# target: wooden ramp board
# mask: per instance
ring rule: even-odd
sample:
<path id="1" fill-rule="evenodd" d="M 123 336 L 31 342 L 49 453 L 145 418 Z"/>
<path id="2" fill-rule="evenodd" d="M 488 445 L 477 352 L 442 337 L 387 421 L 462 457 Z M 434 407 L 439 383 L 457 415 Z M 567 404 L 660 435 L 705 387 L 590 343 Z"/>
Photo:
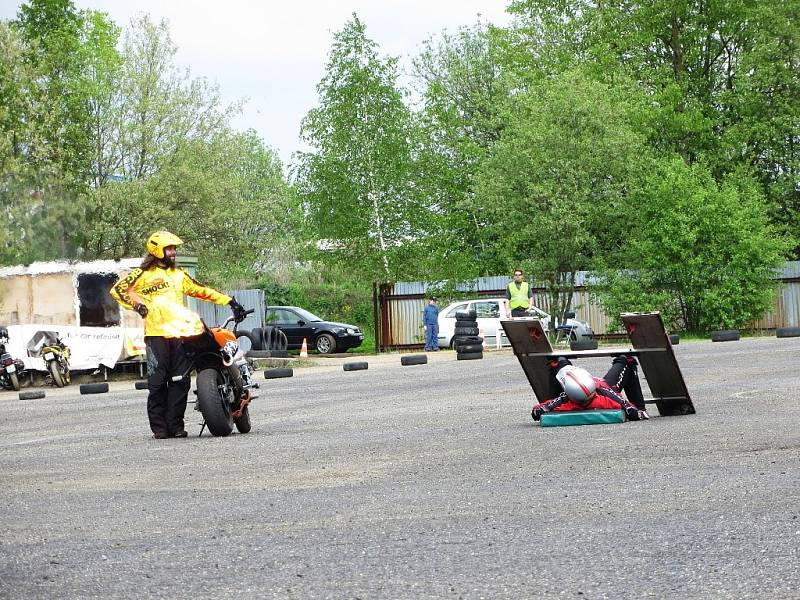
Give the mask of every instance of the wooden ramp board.
<path id="1" fill-rule="evenodd" d="M 625 420 L 625 413 L 621 410 L 584 410 L 580 411 L 555 411 L 542 414 L 540 418 L 540 427 L 574 426 L 598 424 L 623 423 Z"/>
<path id="2" fill-rule="evenodd" d="M 503 320 L 501 324 L 539 402 L 545 401 L 551 398 L 548 360 L 556 355 L 570 358 L 580 358 L 628 354 L 637 356 L 653 397 L 649 402 L 656 404 L 660 414 L 666 416 L 690 414 L 696 413 L 659 313 L 623 313 L 621 317 L 631 342 L 631 347 L 580 351 L 554 350 L 538 319 L 526 318 Z"/>
<path id="3" fill-rule="evenodd" d="M 659 313 L 622 313 L 621 318 L 633 347 L 636 351 L 643 372 L 660 414 L 666 416 L 695 414 L 695 410 L 690 398 L 689 393 L 675 356 L 673 348 Z"/>

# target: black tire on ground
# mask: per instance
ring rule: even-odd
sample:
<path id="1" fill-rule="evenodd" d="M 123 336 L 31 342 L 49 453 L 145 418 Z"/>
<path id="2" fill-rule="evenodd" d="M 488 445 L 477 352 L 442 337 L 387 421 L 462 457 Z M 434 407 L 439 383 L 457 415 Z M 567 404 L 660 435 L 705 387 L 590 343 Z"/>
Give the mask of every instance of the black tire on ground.
<path id="1" fill-rule="evenodd" d="M 321 354 L 331 354 L 335 352 L 336 348 L 336 341 L 334 337 L 326 332 L 318 335 L 314 343 L 316 350 Z"/>
<path id="2" fill-rule="evenodd" d="M 740 339 L 740 334 L 739 330 L 734 329 L 732 330 L 719 330 L 711 332 L 711 341 L 713 342 L 736 341 Z"/>
<path id="3" fill-rule="evenodd" d="M 48 362 L 48 369 L 55 385 L 60 388 L 64 387 L 65 383 L 62 377 L 57 360 L 52 360 Z"/>
<path id="4" fill-rule="evenodd" d="M 17 373 L 9 373 L 8 376 L 13 390 L 15 391 L 19 391 L 20 389 L 20 385 Z"/>
<path id="5" fill-rule="evenodd" d="M 795 337 L 800 336 L 800 327 L 782 327 L 776 329 L 776 337 L 780 338 Z"/>
<path id="6" fill-rule="evenodd" d="M 671 345 L 678 345 L 680 340 L 680 336 L 677 334 L 673 334 L 669 335 L 669 338 Z"/>
<path id="7" fill-rule="evenodd" d="M 457 360 L 475 360 L 483 358 L 483 352 L 474 352 L 464 353 L 460 352 L 456 355 Z"/>
<path id="8" fill-rule="evenodd" d="M 570 341 L 570 349 L 574 351 L 585 350 L 594 350 L 598 348 L 598 344 L 597 340 L 579 340 L 575 341 Z"/>
<path id="9" fill-rule="evenodd" d="M 459 353 L 467 353 L 482 352 L 483 348 L 482 344 L 457 344 L 455 349 Z"/>
<path id="10" fill-rule="evenodd" d="M 456 326 L 454 329 L 454 336 L 479 336 L 479 329 L 476 327 L 462 327 Z"/>
<path id="11" fill-rule="evenodd" d="M 135 382 L 135 389 L 140 390 L 147 390 L 148 388 L 148 381 L 146 380 L 140 380 Z"/>
<path id="12" fill-rule="evenodd" d="M 406 366 L 410 365 L 414 365 L 427 364 L 428 360 L 427 355 L 423 354 L 421 355 L 417 355 L 401 356 L 401 365 Z"/>
<path id="13" fill-rule="evenodd" d="M 249 433 L 251 429 L 251 425 L 249 411 L 249 407 L 245 407 L 240 417 L 234 419 L 234 424 L 239 433 Z"/>
<path id="14" fill-rule="evenodd" d="M 21 391 L 18 395 L 20 400 L 36 399 L 45 398 L 45 391 L 41 390 L 36 390 L 34 391 Z"/>
<path id="15" fill-rule="evenodd" d="M 285 378 L 293 376 L 293 368 L 272 368 L 264 371 L 264 378 L 267 379 Z"/>
<path id="16" fill-rule="evenodd" d="M 472 327 L 477 328 L 479 323 L 475 320 L 461 320 L 457 319 L 455 323 L 455 327 Z"/>
<path id="17" fill-rule="evenodd" d="M 343 371 L 349 371 L 368 370 L 368 362 L 364 361 L 358 362 L 343 363 Z"/>
<path id="18" fill-rule="evenodd" d="M 79 388 L 80 394 L 90 394 L 107 393 L 109 389 L 109 384 L 105 382 L 103 383 L 93 383 L 81 384 Z"/>
<path id="19" fill-rule="evenodd" d="M 222 397 L 219 387 L 223 382 L 223 376 L 216 369 L 210 368 L 201 370 L 198 374 L 196 379 L 197 397 L 197 404 L 209 430 L 214 436 L 226 436 L 230 434 L 233 428 L 233 421 L 228 402 Z"/>
<path id="20" fill-rule="evenodd" d="M 477 313 L 473 308 L 472 310 L 460 310 L 455 313 L 455 318 L 457 319 L 472 320 L 476 319 Z"/>

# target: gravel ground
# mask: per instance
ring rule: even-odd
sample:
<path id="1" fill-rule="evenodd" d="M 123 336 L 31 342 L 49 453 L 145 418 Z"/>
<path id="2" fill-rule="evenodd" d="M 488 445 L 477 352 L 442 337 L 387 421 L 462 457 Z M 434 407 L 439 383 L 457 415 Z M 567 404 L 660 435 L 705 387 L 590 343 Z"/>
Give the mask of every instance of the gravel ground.
<path id="1" fill-rule="evenodd" d="M 674 347 L 698 414 L 660 419 L 654 405 L 650 422 L 540 429 L 528 416 L 534 397 L 516 358 L 508 351 L 488 352 L 482 361 L 456 361 L 453 352 L 431 353 L 428 365 L 401 366 L 399 356 L 349 357 L 370 362 L 368 371 L 343 372 L 340 358 L 296 371 L 293 378 L 264 380 L 252 410 L 253 432 L 226 438 L 198 437 L 198 413 L 188 410 L 189 439 L 151 440 L 145 414 L 146 391 L 136 391 L 132 382 L 112 382 L 110 393 L 80 396 L 77 388 L 49 389 L 44 400 L 19 400 L 14 392 L 0 392 L 0 598 L 484 598 L 798 598 L 800 553 L 800 412 L 798 408 L 800 338 L 753 338 L 729 343 L 684 342 Z M 605 371 L 606 358 L 581 361 L 597 375 Z"/>

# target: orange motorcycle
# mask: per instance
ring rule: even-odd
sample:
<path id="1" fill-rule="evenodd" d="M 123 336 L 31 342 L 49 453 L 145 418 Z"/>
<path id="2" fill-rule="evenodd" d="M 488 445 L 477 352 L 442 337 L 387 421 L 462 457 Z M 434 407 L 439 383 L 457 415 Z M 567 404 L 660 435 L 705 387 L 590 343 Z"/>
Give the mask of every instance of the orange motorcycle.
<path id="1" fill-rule="evenodd" d="M 184 350 L 192 363 L 191 370 L 197 371 L 196 384 L 197 401 L 195 407 L 202 414 L 204 421 L 200 434 L 206 426 L 214 436 L 228 436 L 235 426 L 240 433 L 248 433 L 251 429 L 249 403 L 256 397 L 252 391 L 260 386 L 252 380 L 253 367 L 244 356 L 237 341 L 236 330 L 238 324 L 233 317 L 229 317 L 221 326 L 210 328 L 204 324 L 204 332 L 198 336 L 183 339 Z M 232 330 L 227 328 L 233 320 L 234 326 Z M 253 309 L 246 311 L 245 315 L 253 313 Z"/>

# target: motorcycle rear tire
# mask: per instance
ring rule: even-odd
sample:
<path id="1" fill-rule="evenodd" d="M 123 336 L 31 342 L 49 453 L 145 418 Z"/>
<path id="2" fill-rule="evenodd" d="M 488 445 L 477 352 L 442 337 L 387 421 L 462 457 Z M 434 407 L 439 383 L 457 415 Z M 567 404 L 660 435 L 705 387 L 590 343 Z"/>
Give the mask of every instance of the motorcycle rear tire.
<path id="1" fill-rule="evenodd" d="M 226 436 L 230 434 L 233 428 L 233 420 L 227 400 L 221 396 L 219 387 L 224 381 L 222 374 L 215 369 L 211 368 L 202 370 L 198 373 L 196 382 L 198 407 L 210 432 L 215 436 Z"/>
<path id="2" fill-rule="evenodd" d="M 8 377 L 13 390 L 15 391 L 19 391 L 20 389 L 20 385 L 17 373 L 8 373 Z"/>
<path id="3" fill-rule="evenodd" d="M 234 423 L 237 430 L 241 433 L 249 433 L 251 429 L 251 425 L 249 413 L 249 407 L 245 407 L 242 414 L 239 418 L 234 419 Z"/>
<path id="4" fill-rule="evenodd" d="M 59 366 L 56 360 L 52 360 L 48 362 L 48 369 L 55 385 L 60 388 L 64 387 L 65 383 L 63 379 L 60 371 Z"/>

